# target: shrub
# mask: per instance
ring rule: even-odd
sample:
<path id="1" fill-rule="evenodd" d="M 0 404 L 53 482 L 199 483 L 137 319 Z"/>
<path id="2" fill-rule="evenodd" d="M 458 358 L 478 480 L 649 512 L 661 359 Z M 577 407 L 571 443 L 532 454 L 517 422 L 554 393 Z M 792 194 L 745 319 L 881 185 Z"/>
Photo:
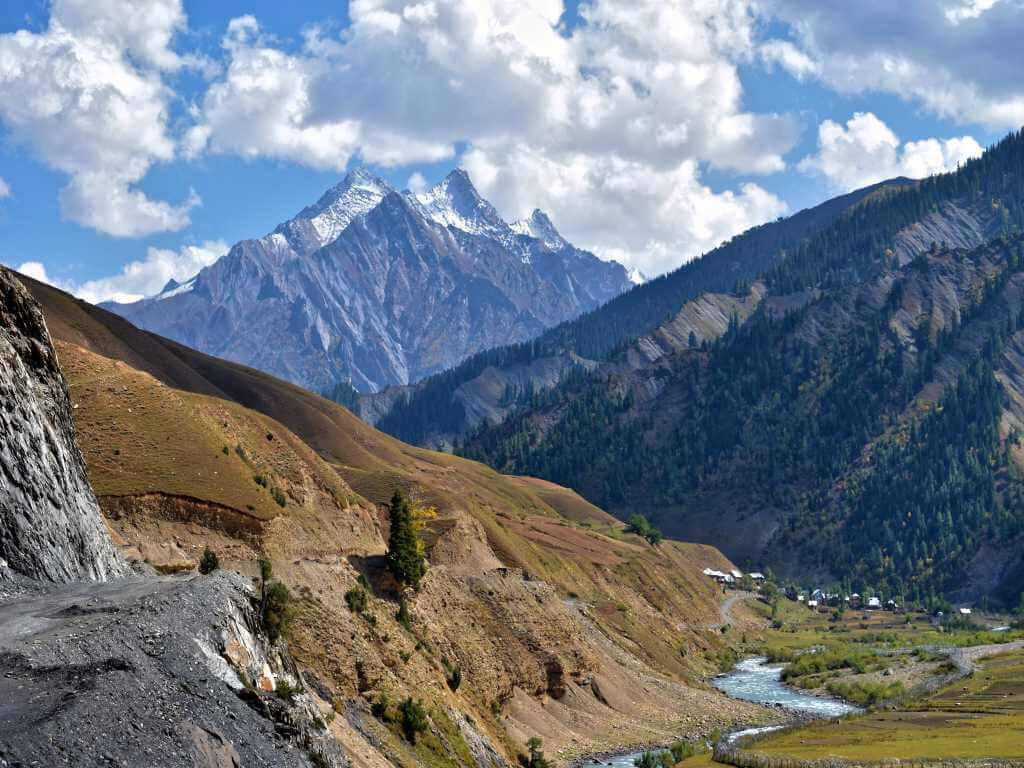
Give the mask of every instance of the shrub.
<path id="1" fill-rule="evenodd" d="M 542 750 L 543 742 L 539 737 L 533 736 L 527 742 L 527 746 L 529 753 L 526 764 L 526 768 L 549 768 L 549 764 Z"/>
<path id="2" fill-rule="evenodd" d="M 453 692 L 457 691 L 461 683 L 462 679 L 461 667 L 457 664 L 452 665 L 446 657 L 441 661 L 445 672 L 446 681 L 450 690 Z"/>
<path id="3" fill-rule="evenodd" d="M 211 573 L 219 568 L 219 559 L 216 553 L 208 547 L 205 547 L 199 563 L 198 569 L 200 573 L 206 575 Z"/>
<path id="4" fill-rule="evenodd" d="M 259 615 L 261 625 L 269 640 L 274 643 L 282 636 L 286 634 L 290 623 L 292 610 L 290 603 L 291 596 L 286 586 L 278 581 L 271 581 L 272 575 L 272 565 L 270 559 L 262 558 L 259 563 L 260 569 L 260 592 Z"/>
<path id="5" fill-rule="evenodd" d="M 371 712 L 376 718 L 386 722 L 389 719 L 387 714 L 389 706 L 389 701 L 387 695 L 383 693 L 371 704 Z"/>
<path id="6" fill-rule="evenodd" d="M 286 499 L 285 495 L 281 489 L 275 486 L 271 488 L 270 493 L 274 500 L 280 507 L 285 508 L 286 506 Z"/>
<path id="7" fill-rule="evenodd" d="M 230 452 L 228 446 L 226 446 L 226 445 L 222 447 L 222 453 L 227 456 Z"/>
<path id="8" fill-rule="evenodd" d="M 304 690 L 301 685 L 293 686 L 287 679 L 283 679 L 276 683 L 275 691 L 276 695 L 283 700 L 289 703 L 293 703 L 296 696 L 304 692 Z"/>
<path id="9" fill-rule="evenodd" d="M 361 587 L 354 587 L 346 592 L 344 597 L 350 611 L 357 614 L 362 614 L 367 608 L 368 603 L 367 594 Z"/>
<path id="10" fill-rule="evenodd" d="M 402 597 L 399 604 L 399 609 L 396 615 L 396 619 L 407 631 L 412 632 L 412 627 L 411 616 L 408 609 L 408 604 L 406 599 Z"/>
<path id="11" fill-rule="evenodd" d="M 266 476 L 262 474 L 253 475 L 254 482 L 262 487 L 266 488 L 268 485 L 268 480 Z"/>
<path id="12" fill-rule="evenodd" d="M 415 744 L 417 735 L 426 731 L 428 727 L 426 711 L 420 702 L 407 697 L 400 706 L 401 728 L 406 738 L 410 743 Z"/>

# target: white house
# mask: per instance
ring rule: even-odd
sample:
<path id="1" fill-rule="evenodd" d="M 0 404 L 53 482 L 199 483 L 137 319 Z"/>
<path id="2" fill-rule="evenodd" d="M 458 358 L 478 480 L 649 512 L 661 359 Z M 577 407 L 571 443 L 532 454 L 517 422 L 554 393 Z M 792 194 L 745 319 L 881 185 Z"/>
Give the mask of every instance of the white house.
<path id="1" fill-rule="evenodd" d="M 736 569 L 731 569 L 730 574 L 733 578 L 733 579 L 737 580 L 741 579 L 743 575 L 742 572 Z"/>
<path id="2" fill-rule="evenodd" d="M 967 607 L 960 607 L 959 610 L 960 615 L 967 616 L 972 615 L 972 609 Z"/>
<path id="3" fill-rule="evenodd" d="M 752 572 L 748 574 L 751 579 L 755 581 L 764 581 L 765 577 L 762 573 L 758 572 Z"/>
<path id="4" fill-rule="evenodd" d="M 878 610 L 876 609 L 881 609 L 882 605 L 880 598 L 872 596 L 874 597 L 869 597 L 866 606 L 869 609 Z"/>
<path id="5" fill-rule="evenodd" d="M 808 608 L 813 609 L 817 609 L 817 608 L 819 604 L 818 600 L 812 600 L 814 599 L 807 601 L 807 604 Z"/>

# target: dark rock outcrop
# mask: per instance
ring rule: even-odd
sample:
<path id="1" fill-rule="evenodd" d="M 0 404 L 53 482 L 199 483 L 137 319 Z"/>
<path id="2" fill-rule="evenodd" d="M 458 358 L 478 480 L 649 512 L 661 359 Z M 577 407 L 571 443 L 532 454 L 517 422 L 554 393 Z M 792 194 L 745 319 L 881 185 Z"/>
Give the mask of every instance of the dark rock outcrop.
<path id="1" fill-rule="evenodd" d="M 113 548 L 86 475 L 84 462 L 76 442 L 67 389 L 39 306 L 11 272 L 0 267 L 0 579 L 13 572 L 37 579 L 61 582 L 89 579 L 102 580 L 122 574 L 124 566 Z"/>

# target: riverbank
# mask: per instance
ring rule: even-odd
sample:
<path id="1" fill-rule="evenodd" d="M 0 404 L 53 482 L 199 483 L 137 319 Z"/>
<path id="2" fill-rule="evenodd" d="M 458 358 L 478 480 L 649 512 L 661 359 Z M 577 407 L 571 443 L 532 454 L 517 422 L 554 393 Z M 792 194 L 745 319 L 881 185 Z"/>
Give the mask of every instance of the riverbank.
<path id="1" fill-rule="evenodd" d="M 924 698 L 905 702 L 899 707 L 875 711 L 863 716 L 787 729 L 745 743 L 721 746 L 714 759 L 743 768 L 807 768 L 828 760 L 830 765 L 882 766 L 898 761 L 926 765 L 961 764 L 1024 765 L 1024 642 L 982 646 L 955 651 L 959 668 L 965 673 Z"/>

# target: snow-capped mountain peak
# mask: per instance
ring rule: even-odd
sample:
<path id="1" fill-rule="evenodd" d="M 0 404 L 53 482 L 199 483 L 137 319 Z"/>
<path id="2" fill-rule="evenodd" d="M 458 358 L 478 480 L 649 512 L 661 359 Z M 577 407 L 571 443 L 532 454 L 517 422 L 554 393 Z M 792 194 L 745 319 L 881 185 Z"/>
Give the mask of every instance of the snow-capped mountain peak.
<path id="1" fill-rule="evenodd" d="M 548 248 L 552 250 L 558 250 L 568 245 L 567 241 L 563 238 L 553 224 L 547 214 L 539 209 L 535 209 L 529 218 L 514 222 L 510 227 L 518 234 L 529 236 L 540 240 Z"/>
<path id="2" fill-rule="evenodd" d="M 647 282 L 648 278 L 639 268 L 634 267 L 628 271 L 628 280 L 634 285 L 638 285 Z"/>
<path id="3" fill-rule="evenodd" d="M 427 217 L 440 224 L 472 234 L 494 233 L 507 230 L 508 226 L 501 218 L 493 206 L 479 195 L 465 171 L 457 168 L 438 184 L 423 193 L 417 194 L 413 198 L 420 209 Z"/>
<path id="4" fill-rule="evenodd" d="M 364 168 L 357 168 L 347 174 L 343 181 L 326 192 L 317 203 L 301 211 L 294 219 L 308 221 L 316 235 L 317 245 L 326 245 L 338 237 L 354 218 L 368 212 L 377 206 L 386 195 L 394 191 L 387 182 L 375 176 Z"/>

